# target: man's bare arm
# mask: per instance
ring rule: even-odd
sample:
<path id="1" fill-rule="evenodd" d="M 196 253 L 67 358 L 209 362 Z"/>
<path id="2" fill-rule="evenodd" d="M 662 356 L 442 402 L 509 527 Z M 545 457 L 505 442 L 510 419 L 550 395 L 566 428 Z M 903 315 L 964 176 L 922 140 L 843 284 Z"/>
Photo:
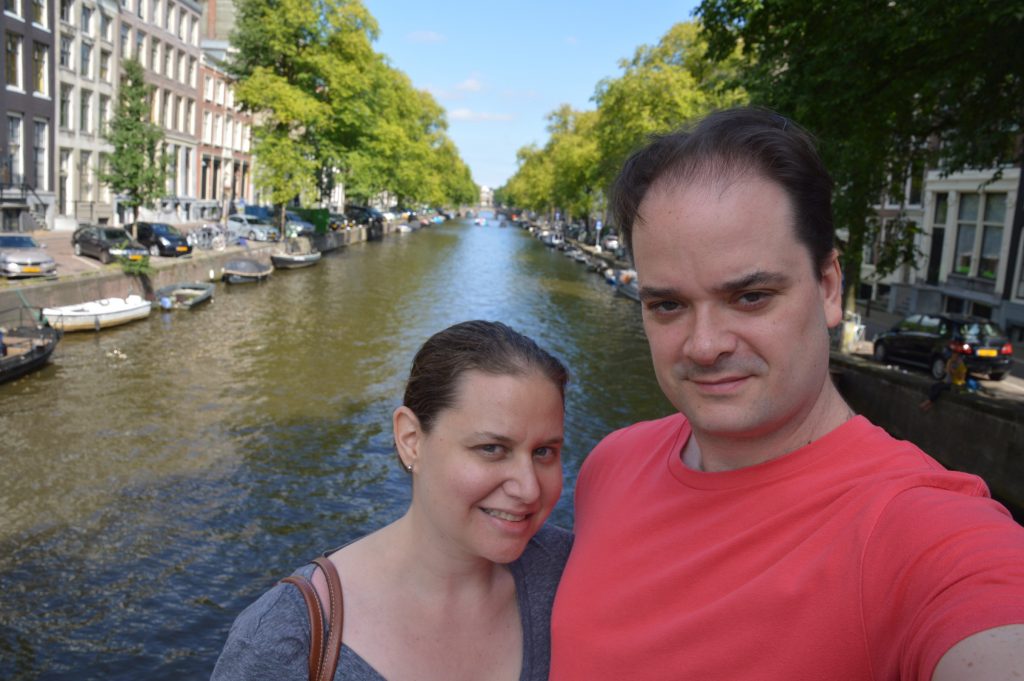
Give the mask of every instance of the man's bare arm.
<path id="1" fill-rule="evenodd" d="M 975 634 L 954 645 L 940 660 L 932 677 L 932 681 L 1024 681 L 1024 624 L 998 627 Z"/>

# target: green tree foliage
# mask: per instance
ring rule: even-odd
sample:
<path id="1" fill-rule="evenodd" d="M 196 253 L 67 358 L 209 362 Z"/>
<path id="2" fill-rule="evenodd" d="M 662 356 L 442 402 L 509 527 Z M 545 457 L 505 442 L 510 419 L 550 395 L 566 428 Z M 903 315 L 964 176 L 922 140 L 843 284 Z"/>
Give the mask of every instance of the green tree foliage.
<path id="1" fill-rule="evenodd" d="M 153 87 L 145 82 L 143 68 L 137 60 L 129 59 L 122 62 L 123 69 L 116 107 L 104 136 L 113 148 L 113 153 L 109 156 L 106 168 L 99 173 L 99 180 L 109 186 L 113 192 L 121 196 L 120 204 L 132 209 L 134 216 L 132 231 L 134 235 L 139 207 L 151 207 L 154 201 L 165 193 L 168 162 L 163 147 L 164 136 L 162 130 L 150 120 L 150 99 Z"/>
<path id="2" fill-rule="evenodd" d="M 542 149 L 527 146 L 518 153 L 519 169 L 499 193 L 503 201 L 525 208 L 541 211 L 557 207 L 567 216 L 586 217 L 603 206 L 605 193 L 629 153 L 644 143 L 651 134 L 672 130 L 715 109 L 746 102 L 745 91 L 736 85 L 738 53 L 716 62 L 708 58 L 706 43 L 693 22 L 673 25 L 656 46 L 639 46 L 632 59 L 621 61 L 622 76 L 602 80 L 595 88 L 596 111 L 578 112 L 565 105 L 549 115 L 549 140 Z"/>
<path id="3" fill-rule="evenodd" d="M 870 0 L 866 2 L 825 2 L 821 0 L 704 0 L 698 8 L 714 57 L 742 50 L 745 63 L 741 80 L 755 103 L 766 105 L 794 118 L 819 138 L 821 152 L 836 181 L 835 211 L 837 226 L 847 234 L 843 255 L 847 310 L 853 308 L 865 246 L 877 242 L 879 227 L 872 208 L 893 185 L 901 186 L 910 168 L 940 162 L 947 173 L 967 167 L 995 167 L 1022 158 L 1014 143 L 1024 124 L 1024 14 L 1019 3 Z M 881 276 L 913 257 L 916 227 L 905 222 L 886 238 L 878 272 Z"/>
<path id="4" fill-rule="evenodd" d="M 651 134 L 666 132 L 679 127 L 716 109 L 740 104 L 746 101 L 746 92 L 734 83 L 738 56 L 728 55 L 717 63 L 708 59 L 706 43 L 699 33 L 699 27 L 690 21 L 674 25 L 655 46 L 642 46 L 637 49 L 632 59 L 620 61 L 620 66 L 625 71 L 618 78 L 602 80 L 597 86 L 595 97 L 599 115 L 595 130 L 600 154 L 599 178 L 602 186 L 607 187 L 615 177 L 626 157 L 645 142 Z"/>
<path id="5" fill-rule="evenodd" d="M 443 110 L 429 94 L 415 89 L 407 77 L 372 49 L 378 30 L 375 19 L 358 0 L 324 0 L 315 4 L 299 0 L 239 0 L 237 29 L 231 38 L 237 49 L 229 68 L 238 81 L 237 99 L 258 114 L 255 129 L 256 179 L 276 203 L 283 204 L 298 196 L 324 200 L 339 181 L 344 182 L 347 196 L 365 201 L 385 191 L 411 202 L 446 203 L 458 192 L 465 196 L 467 170 L 447 136 Z"/>

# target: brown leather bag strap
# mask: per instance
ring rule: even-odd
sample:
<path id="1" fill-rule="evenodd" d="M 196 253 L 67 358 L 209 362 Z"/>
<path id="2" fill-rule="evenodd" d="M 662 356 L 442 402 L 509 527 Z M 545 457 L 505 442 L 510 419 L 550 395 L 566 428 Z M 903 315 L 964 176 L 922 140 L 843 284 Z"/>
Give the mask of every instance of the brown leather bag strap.
<path id="1" fill-rule="evenodd" d="M 329 620 L 328 637 L 319 681 L 331 681 L 334 676 L 340 653 L 344 617 L 342 588 L 339 573 L 331 561 L 325 557 L 319 557 L 313 561 L 323 570 L 327 582 L 329 598 L 329 607 L 328 614 Z"/>
<path id="2" fill-rule="evenodd" d="M 318 681 L 323 660 L 323 646 L 324 642 L 323 627 L 323 617 L 320 601 L 311 582 L 303 576 L 294 575 L 281 580 L 282 583 L 291 583 L 298 588 L 304 599 L 307 607 L 311 628 L 311 646 L 309 660 L 309 681 Z"/>

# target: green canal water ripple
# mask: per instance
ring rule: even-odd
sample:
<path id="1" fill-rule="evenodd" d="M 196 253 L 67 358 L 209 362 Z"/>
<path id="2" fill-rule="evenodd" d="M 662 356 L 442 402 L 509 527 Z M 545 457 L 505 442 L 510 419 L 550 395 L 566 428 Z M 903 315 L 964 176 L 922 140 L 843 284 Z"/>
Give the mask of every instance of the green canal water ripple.
<path id="1" fill-rule="evenodd" d="M 551 520 L 568 528 L 572 523 L 571 494 L 580 462 L 604 434 L 633 421 L 670 412 L 655 383 L 636 303 L 615 295 L 602 279 L 517 229 L 457 221 L 328 254 L 314 269 L 276 273 L 266 285 L 218 288 L 213 304 L 191 313 L 155 313 L 142 322 L 96 334 L 66 336 L 47 369 L 0 388 L 0 679 L 206 679 L 236 614 L 279 578 L 324 549 L 340 545 L 399 516 L 409 502 L 409 483 L 394 460 L 389 416 L 399 401 L 412 354 L 430 334 L 454 322 L 474 318 L 499 319 L 532 336 L 563 359 L 573 372 L 567 395 L 565 492 Z"/>

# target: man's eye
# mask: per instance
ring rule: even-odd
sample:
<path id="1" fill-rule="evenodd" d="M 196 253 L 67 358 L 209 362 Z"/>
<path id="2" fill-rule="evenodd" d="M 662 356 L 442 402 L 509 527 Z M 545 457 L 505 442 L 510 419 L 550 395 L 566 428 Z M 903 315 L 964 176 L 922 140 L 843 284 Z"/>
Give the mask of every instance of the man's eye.
<path id="1" fill-rule="evenodd" d="M 747 292 L 739 296 L 738 300 L 742 305 L 751 306 L 764 302 L 770 298 L 770 294 L 762 291 L 753 291 Z"/>
<path id="2" fill-rule="evenodd" d="M 651 301 L 647 306 L 650 311 L 657 313 L 669 313 L 678 310 L 680 307 L 679 303 L 672 301 Z"/>

